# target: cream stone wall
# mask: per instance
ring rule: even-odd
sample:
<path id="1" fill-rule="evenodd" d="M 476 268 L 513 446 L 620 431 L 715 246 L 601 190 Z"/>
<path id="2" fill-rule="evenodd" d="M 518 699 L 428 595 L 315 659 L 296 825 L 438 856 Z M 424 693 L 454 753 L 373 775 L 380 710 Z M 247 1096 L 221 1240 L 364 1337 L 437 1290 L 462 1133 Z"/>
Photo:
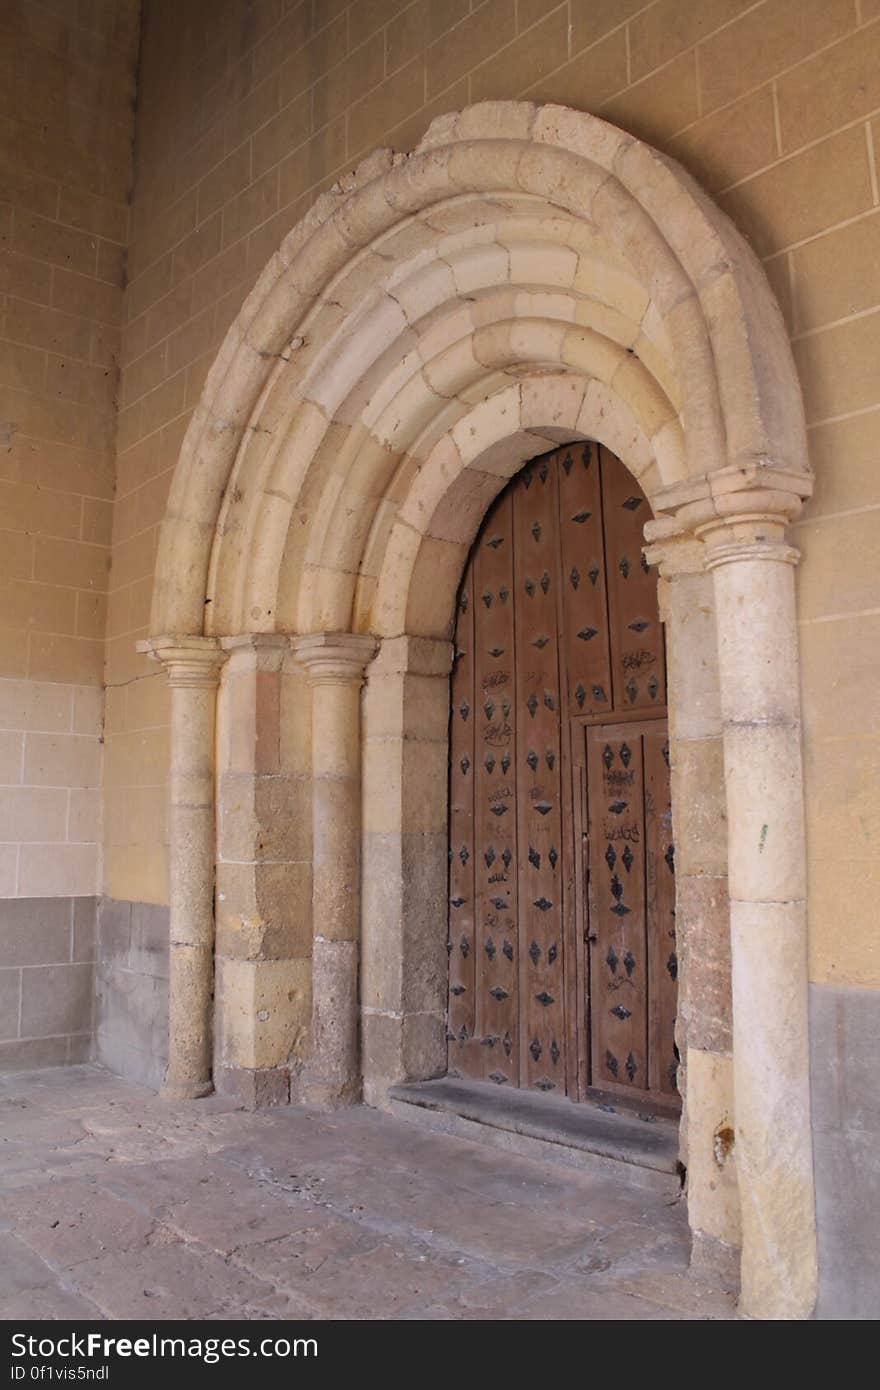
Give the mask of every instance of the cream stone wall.
<path id="1" fill-rule="evenodd" d="M 135 64 L 139 15 L 138 0 L 85 0 L 77 4 L 11 0 L 0 7 L 0 585 L 0 897 L 94 896 L 100 889 L 99 803 L 104 645 L 114 483 L 115 415 L 130 176 Z"/>
<path id="2" fill-rule="evenodd" d="M 103 712 L 101 686 L 0 678 L 0 898 L 96 895 L 99 890 L 101 838 L 100 743 Z"/>
<path id="3" fill-rule="evenodd" d="M 880 336 L 880 216 L 874 144 L 880 122 L 880 6 L 873 0 L 708 0 L 604 1 L 478 0 L 375 0 L 188 4 L 148 0 L 145 6 L 130 267 L 125 299 L 118 486 L 108 628 L 108 681 L 133 683 L 108 695 L 106 884 L 114 897 L 168 900 L 162 777 L 167 755 L 167 708 L 163 682 L 133 649 L 147 627 L 157 530 L 179 445 L 220 340 L 271 253 L 319 192 L 379 143 L 410 149 L 435 114 L 484 98 L 521 96 L 567 103 L 600 114 L 676 156 L 714 196 L 753 242 L 787 315 L 805 395 L 817 489 L 793 535 L 804 554 L 798 577 L 806 745 L 811 971 L 813 980 L 880 985 L 880 953 L 872 923 L 877 884 L 864 881 L 878 826 L 876 677 L 877 471 L 880 389 L 875 367 Z M 866 891 L 849 891 L 857 873 Z"/>

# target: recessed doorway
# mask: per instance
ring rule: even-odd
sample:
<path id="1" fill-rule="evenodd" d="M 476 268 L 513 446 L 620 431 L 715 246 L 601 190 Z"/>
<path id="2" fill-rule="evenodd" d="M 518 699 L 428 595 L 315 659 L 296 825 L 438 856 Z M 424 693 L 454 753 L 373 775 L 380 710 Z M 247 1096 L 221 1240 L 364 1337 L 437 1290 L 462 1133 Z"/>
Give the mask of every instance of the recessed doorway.
<path id="1" fill-rule="evenodd" d="M 593 442 L 579 442 L 530 461 L 495 501 L 472 548 L 459 593 L 450 709 L 449 970 L 448 1060 L 450 1074 L 582 1099 L 598 1090 L 671 1109 L 678 1103 L 674 1033 L 677 975 L 664 638 L 658 610 L 656 575 L 643 559 L 642 537 L 650 506 L 632 475 L 612 453 Z"/>

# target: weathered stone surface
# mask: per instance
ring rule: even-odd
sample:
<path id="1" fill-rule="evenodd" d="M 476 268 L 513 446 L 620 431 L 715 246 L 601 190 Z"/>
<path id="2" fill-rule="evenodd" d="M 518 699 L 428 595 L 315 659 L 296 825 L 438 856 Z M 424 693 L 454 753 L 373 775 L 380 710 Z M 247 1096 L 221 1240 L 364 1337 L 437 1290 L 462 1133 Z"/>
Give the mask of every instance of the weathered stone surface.
<path id="1" fill-rule="evenodd" d="M 24 1037 L 38 1037 L 56 1034 L 91 1033 L 94 1002 L 94 969 L 90 963 L 30 967 L 22 972 L 21 989 L 21 1032 Z"/>
<path id="2" fill-rule="evenodd" d="M 216 988 L 218 1022 L 218 1060 L 222 1066 L 254 1069 L 284 1066 L 300 1046 L 310 1013 L 311 992 L 309 962 L 301 960 L 278 960 L 258 961 L 226 959 L 218 961 Z"/>
<path id="3" fill-rule="evenodd" d="M 812 1104 L 819 1254 L 819 1317 L 835 1319 L 876 1318 L 880 1304 L 880 1116 L 875 1076 L 880 1037 L 880 1000 L 876 991 L 830 985 L 812 985 L 810 995 Z"/>
<path id="4" fill-rule="evenodd" d="M 179 1241 L 136 1250 L 129 1257 L 111 1254 L 84 1264 L 76 1273 L 77 1288 L 111 1319 L 174 1320 L 201 1318 L 263 1317 L 294 1318 L 308 1315 L 271 1284 L 256 1279 L 210 1252 L 197 1252 Z"/>
<path id="5" fill-rule="evenodd" d="M 250 959 L 280 959 L 309 957 L 311 950 L 312 926 L 312 866 L 310 862 L 254 864 L 228 863 L 221 860 L 217 866 L 216 912 L 217 920 L 217 955 Z"/>
<path id="6" fill-rule="evenodd" d="M 98 912 L 98 948 L 99 960 L 104 963 L 118 960 L 127 969 L 131 942 L 131 917 L 132 903 L 106 897 L 101 899 Z"/>
<path id="7" fill-rule="evenodd" d="M 135 903 L 132 906 L 129 969 L 133 972 L 164 979 L 168 979 L 169 937 L 169 917 L 167 908 L 153 904 Z"/>
<path id="8" fill-rule="evenodd" d="M 679 740 L 673 747 L 672 787 L 673 805 L 673 821 L 676 846 L 676 870 L 682 874 L 699 874 L 722 875 L 727 872 L 727 813 L 722 742 L 714 737 L 695 740 Z"/>
<path id="9" fill-rule="evenodd" d="M 732 1022 L 730 968 L 730 914 L 726 876 L 695 876 L 678 873 L 676 877 L 676 942 L 680 965 L 679 1016 L 687 1046 L 717 1053 L 730 1053 L 732 1046 Z"/>
<path id="10" fill-rule="evenodd" d="M 68 1321 L 101 1320 L 103 1316 L 99 1309 L 88 1299 L 80 1295 L 71 1294 L 59 1286 L 30 1289 L 0 1300 L 0 1319 L 11 1321 Z"/>
<path id="11" fill-rule="evenodd" d="M 736 1131 L 732 1063 L 730 1058 L 691 1046 L 687 1053 L 688 1085 L 688 1191 L 689 1217 L 693 1231 L 709 1236 L 731 1248 L 739 1249 L 741 1238 L 736 1153 Z"/>
<path id="12" fill-rule="evenodd" d="M 25 1244 L 54 1267 L 68 1269 L 108 1252 L 118 1252 L 142 1245 L 152 1233 L 154 1224 L 127 1204 L 90 1183 L 72 1182 L 45 1185 L 37 1188 L 22 1188 L 4 1200 L 5 1217 L 13 1223 L 16 1233 Z"/>
<path id="13" fill-rule="evenodd" d="M 214 1074 L 215 1089 L 220 1095 L 232 1098 L 250 1111 L 278 1105 L 287 1105 L 291 1099 L 291 1074 L 297 1069 L 285 1066 L 262 1068 L 252 1068 L 215 1065 Z"/>
<path id="14" fill-rule="evenodd" d="M 78 961 L 95 961 L 97 957 L 97 918 L 99 899 L 94 897 L 73 898 L 73 960 Z"/>
<path id="15" fill-rule="evenodd" d="M 0 1069 L 17 1069 L 38 1065 L 64 1064 L 90 1058 L 92 1045 L 95 968 L 95 897 L 40 897 L 0 898 Z"/>
<path id="16" fill-rule="evenodd" d="M 121 1076 L 158 1088 L 163 1081 L 168 1055 L 168 1001 L 169 909 L 151 904 L 132 903 L 103 898 L 98 906 L 98 925 L 95 1038 L 97 1058 Z"/>
<path id="17" fill-rule="evenodd" d="M 0 1299 L 6 1299 L 25 1290 L 36 1290 L 52 1284 L 55 1278 L 54 1273 L 44 1261 L 17 1237 L 4 1231 L 0 1235 Z"/>
<path id="18" fill-rule="evenodd" d="M 20 898 L 0 901 L 0 967 L 13 967 L 56 964 L 70 960 L 70 943 L 72 900 L 68 898 Z"/>
<path id="19" fill-rule="evenodd" d="M 51 1150 L 26 1137 L 27 1167 L 0 1173 L 7 1233 L 0 1234 L 0 1313 L 11 1318 L 137 1319 L 258 1318 L 604 1319 L 729 1318 L 732 1305 L 709 1288 L 684 1278 L 689 1244 L 684 1205 L 668 1206 L 666 1196 L 557 1167 L 447 1136 L 356 1106 L 330 1116 L 300 1107 L 244 1115 L 218 1098 L 178 1106 L 91 1067 L 0 1080 L 0 1097 L 15 1114 L 33 1114 L 37 1133 L 56 1135 Z M 90 1171 L 58 1182 L 58 1157 L 75 1154 Z"/>

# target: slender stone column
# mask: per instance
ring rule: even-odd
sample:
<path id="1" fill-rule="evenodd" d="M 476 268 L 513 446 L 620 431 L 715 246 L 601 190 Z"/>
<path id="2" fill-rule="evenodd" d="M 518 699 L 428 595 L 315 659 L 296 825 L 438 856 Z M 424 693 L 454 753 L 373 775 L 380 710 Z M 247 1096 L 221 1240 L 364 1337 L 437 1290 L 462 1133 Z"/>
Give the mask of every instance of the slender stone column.
<path id="1" fill-rule="evenodd" d="M 817 1261 L 810 1115 L 804 821 L 794 567 L 799 553 L 785 541 L 785 516 L 767 513 L 716 519 L 696 529 L 707 542 L 716 603 L 727 808 L 732 975 L 735 1138 L 743 1237 L 741 1311 L 751 1318 L 786 1319 L 810 1317 L 816 1299 Z"/>
<path id="2" fill-rule="evenodd" d="M 692 1232 L 691 1268 L 735 1285 L 739 1278 L 741 1235 L 735 1146 L 729 1142 L 734 1126 L 729 904 L 727 877 L 727 824 L 713 579 L 705 570 L 706 546 L 670 517 L 646 525 L 647 559 L 660 568 L 658 595 L 666 636 L 676 896 L 676 949 L 678 961 L 678 1005 L 675 1036 L 680 1058 L 678 1085 L 682 1095 L 681 1158 L 687 1169 L 688 1214 Z"/>
<path id="3" fill-rule="evenodd" d="M 296 640 L 296 658 L 306 670 L 311 690 L 312 724 L 313 919 L 312 968 L 312 1031 L 310 1056 L 303 1079 L 301 1097 L 309 1103 L 332 1107 L 358 1101 L 361 1089 L 358 1028 L 358 949 L 360 900 L 361 770 L 360 693 L 366 666 L 377 648 L 373 637 L 351 634 L 317 633 Z"/>
<path id="4" fill-rule="evenodd" d="M 216 693 L 224 654 L 212 638 L 172 636 L 151 639 L 138 647 L 165 665 L 171 692 L 171 731 L 169 853 L 170 928 L 169 1059 L 162 1094 L 171 1100 L 193 1099 L 212 1093 L 212 1033 L 215 843 L 214 778 Z"/>
<path id="5" fill-rule="evenodd" d="M 287 1103 L 308 1043 L 311 1009 L 312 869 L 310 700 L 305 672 L 296 667 L 287 634 L 261 633 L 222 638 L 221 646 L 229 653 L 218 698 L 217 755 L 217 855 L 215 985 L 215 1087 L 252 1107 Z"/>
<path id="6" fill-rule="evenodd" d="M 371 667 L 364 697 L 364 743 L 361 1002 L 364 1100 L 370 1105 L 389 1108 L 388 1088 L 397 1082 L 440 1075 L 446 1070 L 448 863 L 448 757 L 450 641 L 400 635 L 385 639 Z"/>

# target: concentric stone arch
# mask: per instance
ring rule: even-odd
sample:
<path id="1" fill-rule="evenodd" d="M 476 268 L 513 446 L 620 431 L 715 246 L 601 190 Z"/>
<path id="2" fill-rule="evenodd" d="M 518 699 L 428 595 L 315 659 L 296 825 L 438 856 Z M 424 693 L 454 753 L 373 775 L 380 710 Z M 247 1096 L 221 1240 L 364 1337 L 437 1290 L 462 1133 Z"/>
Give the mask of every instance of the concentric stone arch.
<path id="1" fill-rule="evenodd" d="M 421 145 L 408 158 L 380 150 L 341 186 L 322 196 L 271 260 L 224 342 L 183 445 L 160 542 L 152 623 L 154 632 L 274 628 L 279 620 L 270 582 L 257 578 L 262 569 L 279 574 L 293 517 L 307 510 L 307 538 L 296 536 L 307 567 L 321 567 L 320 543 L 313 538 L 341 490 L 393 508 L 419 467 L 429 440 L 453 421 L 455 398 L 478 400 L 531 363 L 599 380 L 632 409 L 668 462 L 652 488 L 739 468 L 781 469 L 808 476 L 801 400 L 781 317 L 759 266 L 734 228 L 673 161 L 594 117 L 559 107 L 500 102 L 435 120 Z M 294 623 L 301 632 L 315 629 L 311 599 L 298 598 Z M 269 545 L 271 564 L 252 558 Z"/>
<path id="2" fill-rule="evenodd" d="M 732 1035 L 697 1046 L 687 1096 L 694 1229 L 732 1247 L 742 1237 L 743 1307 L 752 1314 L 808 1316 L 815 1293 L 815 1238 L 807 1081 L 804 868 L 793 566 L 785 528 L 810 490 L 801 399 L 782 318 L 757 261 L 731 224 L 674 162 L 598 118 L 561 107 L 492 102 L 437 119 L 411 156 L 379 151 L 316 203 L 269 263 L 223 343 L 182 446 L 160 538 L 149 648 L 168 664 L 172 687 L 172 1027 L 169 1090 L 195 1095 L 209 1085 L 214 846 L 211 693 L 228 652 L 225 681 L 282 672 L 290 644 L 311 690 L 311 867 L 314 935 L 310 969 L 311 1037 L 303 1049 L 313 1097 L 345 1099 L 360 1089 L 380 1104 L 390 1081 L 442 1065 L 443 853 L 445 680 L 455 592 L 470 543 L 492 498 L 525 460 L 570 439 L 596 438 L 616 452 L 639 479 L 655 511 L 647 533 L 666 586 L 676 804 L 687 806 L 711 783 L 728 816 L 722 866 L 701 859 L 700 831 L 676 824 L 697 899 L 700 880 L 730 878 L 722 898 L 733 958 Z M 729 1113 L 736 1136 L 735 1210 L 718 1211 L 712 1153 L 706 1117 Z M 429 883 L 426 938 L 412 934 L 414 877 Z M 252 1026 L 249 1068 L 256 1077 L 290 1062 L 259 1049 Z M 364 781 L 363 911 L 359 905 L 360 783 Z M 250 980 L 281 980 L 275 961 L 255 962 Z M 217 1030 L 222 1041 L 234 1032 L 219 988 Z M 357 692 L 368 669 L 361 749 Z M 357 1061 L 359 988 L 364 1062 Z"/>

